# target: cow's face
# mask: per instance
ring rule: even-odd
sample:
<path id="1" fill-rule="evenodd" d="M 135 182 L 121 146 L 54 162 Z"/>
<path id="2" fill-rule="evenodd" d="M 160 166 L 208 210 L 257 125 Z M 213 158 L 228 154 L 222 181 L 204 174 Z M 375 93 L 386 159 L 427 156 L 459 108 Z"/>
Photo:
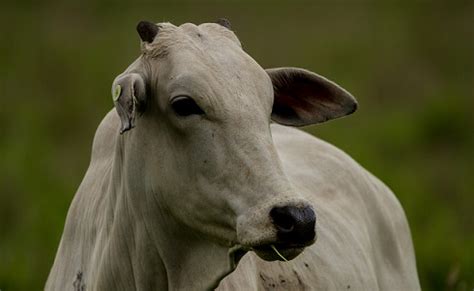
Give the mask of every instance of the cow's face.
<path id="1" fill-rule="evenodd" d="M 149 177 L 145 179 L 159 200 L 173 216 L 190 227 L 223 243 L 240 246 L 245 250 L 255 250 L 263 259 L 274 260 L 280 258 L 269 246 L 274 245 L 286 258 L 291 259 L 300 253 L 304 247 L 315 241 L 315 214 L 312 206 L 292 189 L 286 177 L 271 137 L 270 124 L 271 120 L 288 125 L 307 125 L 346 115 L 354 111 L 356 104 L 353 97 L 335 84 L 313 73 L 300 69 L 289 68 L 265 70 L 243 51 L 237 38 L 224 22 L 220 24 L 211 23 L 199 25 L 184 24 L 179 27 L 166 23 L 157 25 L 142 21 L 137 28 L 142 40 L 142 56 L 125 72 L 116 79 L 112 88 L 115 104 L 122 121 L 122 133 L 136 126 L 134 138 L 147 140 L 144 163 Z"/>

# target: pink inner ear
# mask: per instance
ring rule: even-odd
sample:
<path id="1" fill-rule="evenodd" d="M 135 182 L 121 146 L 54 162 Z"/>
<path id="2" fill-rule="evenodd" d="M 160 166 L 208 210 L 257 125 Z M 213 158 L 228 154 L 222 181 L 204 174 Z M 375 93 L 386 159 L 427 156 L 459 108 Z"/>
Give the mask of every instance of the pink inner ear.
<path id="1" fill-rule="evenodd" d="M 274 83 L 275 98 L 273 111 L 275 115 L 288 119 L 296 121 L 297 119 L 308 120 L 318 119 L 320 123 L 325 120 L 323 112 L 328 110 L 332 111 L 331 105 L 332 101 L 331 98 L 332 94 L 328 88 L 318 83 L 300 76 L 295 75 L 291 77 L 291 80 L 285 80 L 279 84 Z"/>

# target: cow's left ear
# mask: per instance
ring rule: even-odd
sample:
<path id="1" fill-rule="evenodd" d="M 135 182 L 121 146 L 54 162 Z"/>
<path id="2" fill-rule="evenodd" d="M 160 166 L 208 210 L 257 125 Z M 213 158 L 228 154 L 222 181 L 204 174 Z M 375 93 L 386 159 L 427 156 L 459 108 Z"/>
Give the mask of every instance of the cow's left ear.
<path id="1" fill-rule="evenodd" d="M 272 120 L 281 124 L 295 126 L 302 126 L 319 123 L 351 114 L 357 109 L 357 101 L 351 94 L 333 82 L 321 76 L 309 71 L 298 68 L 275 68 L 266 70 L 272 81 L 274 90 L 274 101 L 272 113 Z"/>
<path id="2" fill-rule="evenodd" d="M 141 75 L 137 73 L 125 73 L 118 76 L 114 81 L 112 87 L 112 94 L 115 107 L 118 114 L 121 120 L 121 127 L 120 132 L 121 134 L 131 129 L 135 126 L 135 120 L 140 109 L 142 109 L 146 100 L 146 90 L 145 83 Z"/>

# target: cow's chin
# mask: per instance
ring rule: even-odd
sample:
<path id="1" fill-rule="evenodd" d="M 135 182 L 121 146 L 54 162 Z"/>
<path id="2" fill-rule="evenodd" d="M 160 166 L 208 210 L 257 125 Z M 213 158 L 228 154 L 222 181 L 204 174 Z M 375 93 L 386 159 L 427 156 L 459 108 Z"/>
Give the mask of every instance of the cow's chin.
<path id="1" fill-rule="evenodd" d="M 253 251 L 262 259 L 268 261 L 274 261 L 278 260 L 282 261 L 287 260 L 291 260 L 295 258 L 304 251 L 305 246 L 292 246 L 281 244 L 270 245 L 264 245 L 253 247 Z"/>

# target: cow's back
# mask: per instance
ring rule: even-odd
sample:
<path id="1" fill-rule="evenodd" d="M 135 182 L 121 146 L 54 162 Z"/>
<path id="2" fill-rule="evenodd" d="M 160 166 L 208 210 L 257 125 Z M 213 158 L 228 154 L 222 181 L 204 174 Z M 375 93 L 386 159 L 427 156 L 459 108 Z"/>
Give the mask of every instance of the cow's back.
<path id="1" fill-rule="evenodd" d="M 295 189 L 311 201 L 315 208 L 317 217 L 317 242 L 295 259 L 289 262 L 267 262 L 260 259 L 252 252 L 244 257 L 235 271 L 223 280 L 219 287 L 224 290 L 237 289 L 306 290 L 310 289 L 333 290 L 417 290 L 419 286 L 413 247 L 409 229 L 404 212 L 395 196 L 385 185 L 350 158 L 347 154 L 327 143 L 297 129 L 272 124 L 272 133 L 277 150 L 287 175 Z"/>

